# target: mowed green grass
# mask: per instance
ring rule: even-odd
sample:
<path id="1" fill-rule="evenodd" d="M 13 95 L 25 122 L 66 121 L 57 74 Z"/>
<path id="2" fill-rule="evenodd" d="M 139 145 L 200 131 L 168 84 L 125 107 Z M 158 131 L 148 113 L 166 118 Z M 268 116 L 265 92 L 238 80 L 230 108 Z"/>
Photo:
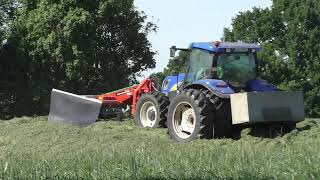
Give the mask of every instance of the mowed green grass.
<path id="1" fill-rule="evenodd" d="M 51 124 L 47 122 L 47 117 L 39 117 L 37 118 L 22 118 L 0 122 L 0 179 L 7 179 L 298 179 L 320 179 L 320 121 L 316 119 L 310 119 L 299 124 L 297 130 L 283 136 L 272 139 L 251 136 L 248 129 L 242 130 L 242 138 L 238 140 L 225 139 L 221 140 L 199 140 L 184 144 L 179 144 L 169 139 L 165 129 L 139 129 L 134 126 L 133 122 L 128 120 L 123 122 L 105 121 L 99 122 L 85 128 L 80 128 L 57 124 Z"/>

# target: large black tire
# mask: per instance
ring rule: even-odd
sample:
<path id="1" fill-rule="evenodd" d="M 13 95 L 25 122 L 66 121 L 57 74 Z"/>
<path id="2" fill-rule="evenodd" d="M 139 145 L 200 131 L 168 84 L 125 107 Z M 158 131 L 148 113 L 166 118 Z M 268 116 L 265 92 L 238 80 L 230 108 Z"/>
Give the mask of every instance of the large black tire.
<path id="1" fill-rule="evenodd" d="M 168 132 L 171 138 L 178 142 L 189 142 L 198 138 L 212 138 L 212 119 L 211 115 L 214 108 L 206 96 L 206 94 L 199 90 L 195 89 L 186 89 L 176 96 L 171 102 L 168 109 Z M 186 111 L 190 111 L 190 109 L 194 109 L 193 110 L 192 116 L 189 121 L 189 115 L 187 121 L 192 122 L 193 126 L 193 132 L 187 132 L 183 130 L 182 120 L 183 115 Z M 180 114 L 179 113 L 181 107 L 185 111 Z M 178 124 L 181 123 L 181 125 Z"/>
<path id="2" fill-rule="evenodd" d="M 135 114 L 134 120 L 136 125 L 141 128 L 145 127 L 154 128 L 162 127 L 166 127 L 166 122 L 167 120 L 166 115 L 168 111 L 169 99 L 169 98 L 162 93 L 160 92 L 152 92 L 143 95 L 140 97 L 136 105 Z M 143 107 L 147 104 L 151 104 L 155 107 L 150 109 L 153 110 L 147 112 L 145 108 Z M 146 118 L 150 118 L 147 120 L 146 122 Z M 151 112 L 154 111 L 154 114 Z"/>
<path id="3" fill-rule="evenodd" d="M 215 138 L 228 138 L 232 136 L 232 117 L 231 110 L 230 99 L 224 99 L 217 96 L 210 91 L 206 90 L 202 91 L 206 94 L 206 96 L 210 101 L 214 108 L 213 115 L 213 127 L 212 131 L 214 139 Z"/>

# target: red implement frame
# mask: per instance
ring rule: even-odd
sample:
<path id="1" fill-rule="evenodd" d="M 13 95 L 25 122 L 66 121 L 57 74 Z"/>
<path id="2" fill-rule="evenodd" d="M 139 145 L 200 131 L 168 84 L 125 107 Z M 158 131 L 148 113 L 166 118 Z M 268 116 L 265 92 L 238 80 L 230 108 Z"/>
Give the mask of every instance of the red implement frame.
<path id="1" fill-rule="evenodd" d="M 112 108 L 116 107 L 120 105 L 132 105 L 131 112 L 132 116 L 134 116 L 136 107 L 136 104 L 140 96 L 149 92 L 156 91 L 157 91 L 158 88 L 155 82 L 151 79 L 147 78 L 142 81 L 139 85 L 136 85 L 119 90 L 112 92 L 96 96 L 96 100 L 97 98 L 103 102 L 102 106 L 104 106 L 108 108 Z"/>

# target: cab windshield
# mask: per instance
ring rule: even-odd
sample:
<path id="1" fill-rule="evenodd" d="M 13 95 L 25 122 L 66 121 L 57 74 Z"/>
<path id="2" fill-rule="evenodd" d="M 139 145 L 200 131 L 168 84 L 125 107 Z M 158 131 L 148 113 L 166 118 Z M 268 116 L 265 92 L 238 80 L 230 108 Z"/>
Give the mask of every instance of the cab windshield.
<path id="1" fill-rule="evenodd" d="M 188 83 L 191 83 L 198 80 L 211 78 L 211 70 L 213 62 L 213 56 L 215 56 L 207 51 L 206 51 L 198 49 L 193 49 L 190 55 L 190 59 L 189 64 L 188 74 L 186 78 Z"/>
<path id="2" fill-rule="evenodd" d="M 217 64 L 217 76 L 218 78 L 228 82 L 232 85 L 237 87 L 238 86 L 245 86 L 248 81 L 253 79 L 256 77 L 256 73 L 255 68 L 256 68 L 255 59 L 256 56 L 252 53 L 238 53 L 234 54 L 222 54 L 218 57 Z"/>

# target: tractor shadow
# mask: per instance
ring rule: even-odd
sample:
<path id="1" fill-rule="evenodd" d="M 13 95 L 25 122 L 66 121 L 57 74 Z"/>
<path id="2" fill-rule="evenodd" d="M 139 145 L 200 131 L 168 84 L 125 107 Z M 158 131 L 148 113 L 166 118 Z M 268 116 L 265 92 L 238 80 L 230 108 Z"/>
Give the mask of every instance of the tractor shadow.
<path id="1" fill-rule="evenodd" d="M 237 131 L 234 131 L 231 136 L 231 139 L 235 140 L 239 140 L 243 138 L 248 136 L 261 138 L 270 139 L 274 139 L 280 136 L 285 136 L 283 135 L 287 134 L 291 132 L 282 132 L 281 130 L 277 129 L 276 130 L 268 128 L 262 127 L 248 127 L 250 128 L 237 129 Z"/>
<path id="2" fill-rule="evenodd" d="M 262 124 L 258 126 L 247 126 L 249 125 L 241 126 L 234 126 L 233 129 L 233 133 L 231 137 L 231 139 L 236 140 L 240 140 L 242 137 L 247 136 L 257 137 L 260 138 L 273 139 L 284 136 L 293 132 L 297 134 L 302 132 L 311 130 L 314 127 L 319 125 L 320 121 L 318 120 L 309 120 L 297 125 L 297 126 L 293 125 L 289 125 L 289 126 L 281 124 Z"/>
<path id="3" fill-rule="evenodd" d="M 98 122 L 121 122 L 128 121 L 131 119 L 129 118 L 125 118 L 113 117 L 111 118 L 100 118 L 95 121 Z"/>

